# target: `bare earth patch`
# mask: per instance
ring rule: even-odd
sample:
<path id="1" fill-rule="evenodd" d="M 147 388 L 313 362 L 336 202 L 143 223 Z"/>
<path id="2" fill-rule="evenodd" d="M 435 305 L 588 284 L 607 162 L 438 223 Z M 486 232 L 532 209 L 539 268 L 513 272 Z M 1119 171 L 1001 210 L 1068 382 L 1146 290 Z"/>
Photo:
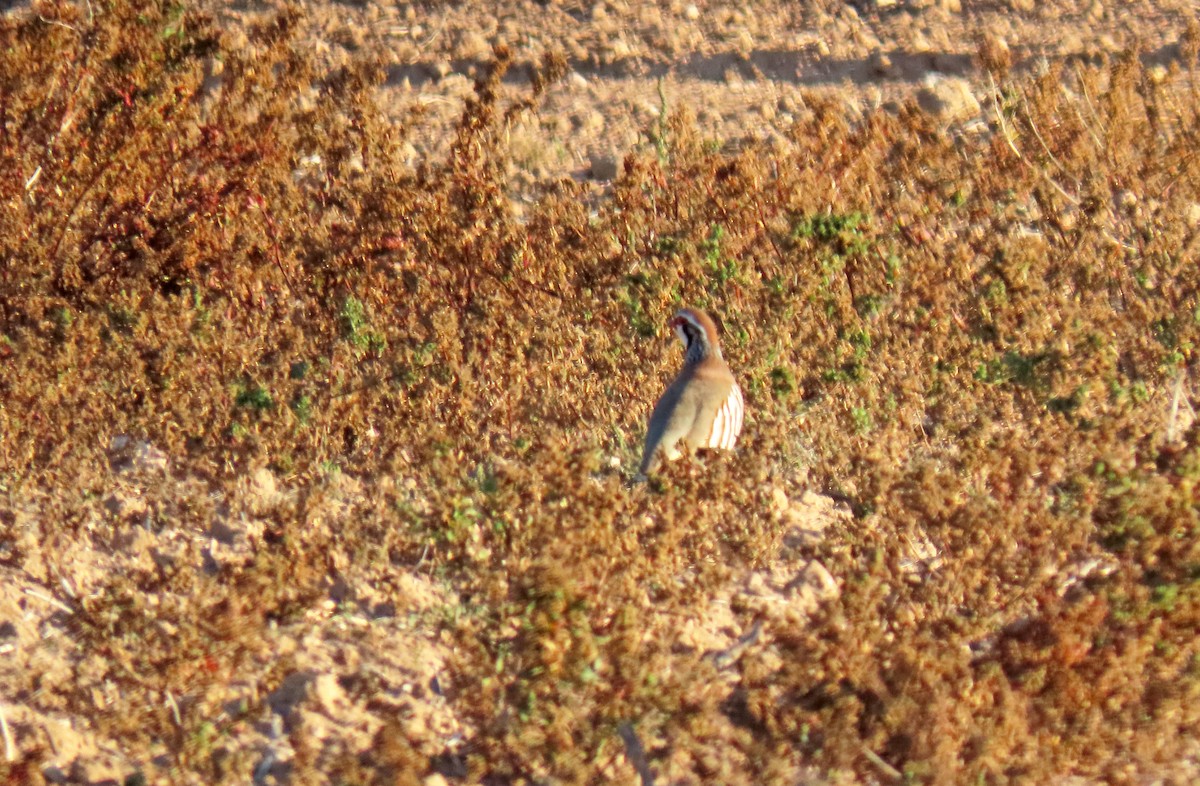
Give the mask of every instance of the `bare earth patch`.
<path id="1" fill-rule="evenodd" d="M 2 705 L 8 762 L 43 754 L 42 778 L 55 783 L 121 783 L 134 772 L 152 782 L 178 782 L 172 758 L 130 756 L 83 716 L 59 712 L 38 698 L 38 685 L 54 681 L 90 695 L 97 709 L 128 701 L 129 674 L 118 678 L 105 659 L 114 651 L 76 641 L 72 617 L 105 594 L 113 575 L 146 576 L 161 567 L 212 575 L 237 570 L 271 547 L 264 539 L 272 514 L 295 505 L 294 492 L 263 468 L 228 492 L 210 491 L 200 481 L 173 477 L 169 458 L 149 444 L 118 435 L 111 446 L 110 494 L 85 507 L 88 517 L 75 538 L 49 537 L 37 504 L 8 511 L 13 537 L 0 578 L 0 683 L 11 698 Z M 461 603 L 416 565 L 409 572 L 381 565 L 347 564 L 297 621 L 265 627 L 252 657 L 196 695 L 157 694 L 149 698 L 178 723 L 181 709 L 200 707 L 207 720 L 192 746 L 216 763 L 216 773 L 265 783 L 286 782 L 299 756 L 307 767 L 330 773 L 392 745 L 403 744 L 417 773 L 434 761 L 430 784 L 467 776 L 465 752 L 478 732 L 459 717 L 474 698 L 453 683 L 453 641 L 437 634 L 439 620 L 462 612 Z M 778 487 L 773 496 L 773 514 L 786 525 L 788 545 L 768 567 L 735 575 L 693 616 L 664 615 L 647 635 L 677 643 L 681 652 L 712 660 L 726 677 L 720 690 L 732 698 L 740 680 L 729 668 L 748 647 L 769 661 L 787 657 L 773 644 L 774 630 L 800 624 L 839 591 L 837 580 L 820 564 L 791 550 L 811 546 L 851 518 L 826 498 L 806 491 L 795 503 Z M 329 478 L 323 501 L 310 514 L 310 534 L 337 532 L 363 501 L 361 484 L 339 472 Z M 208 511 L 183 528 L 151 512 L 146 498 L 167 499 L 181 508 Z M 129 598 L 120 614 L 153 614 L 156 608 L 190 600 L 151 591 Z M 380 598 L 380 583 L 406 600 L 403 608 Z M 760 621 L 745 631 L 730 610 L 752 614 Z M 169 639 L 176 632 L 171 622 L 152 623 Z M 210 669 L 204 652 L 196 652 L 198 670 Z M 89 535 L 92 530 L 116 533 L 108 538 Z"/>

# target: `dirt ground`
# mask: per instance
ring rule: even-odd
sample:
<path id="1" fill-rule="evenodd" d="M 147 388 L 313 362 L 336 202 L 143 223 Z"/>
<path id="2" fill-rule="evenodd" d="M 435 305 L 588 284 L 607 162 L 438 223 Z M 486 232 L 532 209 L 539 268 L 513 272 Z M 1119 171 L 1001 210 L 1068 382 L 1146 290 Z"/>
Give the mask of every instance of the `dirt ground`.
<path id="1" fill-rule="evenodd" d="M 550 88 L 539 111 L 511 131 L 515 187 L 531 199 L 539 182 L 565 177 L 602 182 L 612 179 L 625 153 L 647 143 L 662 112 L 690 111 L 704 135 L 723 146 L 764 139 L 786 145 L 788 129 L 815 96 L 840 101 L 850 121 L 878 108 L 894 110 L 913 100 L 951 124 L 970 125 L 991 88 L 978 54 L 1026 73 L 1060 61 L 1091 61 L 1137 46 L 1150 64 L 1168 71 L 1178 57 L 1179 39 L 1196 8 L 1189 2 L 1035 2 L 1031 0 L 902 0 L 734 3 L 533 2 L 449 3 L 305 2 L 313 45 L 332 67 L 364 54 L 378 57 L 389 73 L 379 101 L 408 132 L 413 163 L 442 155 L 465 100 L 496 45 L 510 48 L 517 64 L 505 82 L 514 97 L 528 95 L 528 66 L 552 51 L 565 54 L 570 70 L 566 80 Z M 269 3 L 209 4 L 234 29 L 272 7 Z"/>
<path id="2" fill-rule="evenodd" d="M 948 134 L 983 128 L 991 82 L 979 58 L 1030 73 L 1058 61 L 1091 61 L 1136 45 L 1166 79 L 1178 58 L 1179 39 L 1196 6 L 1191 0 L 1038 3 L 1033 0 L 905 0 L 730 3 L 537 2 L 392 3 L 364 2 L 304 2 L 311 46 L 333 67 L 364 55 L 378 57 L 389 75 L 377 98 L 407 135 L 413 165 L 443 156 L 474 80 L 498 45 L 510 48 L 518 64 L 504 84 L 515 99 L 528 94 L 528 66 L 550 51 L 563 52 L 571 68 L 566 79 L 550 87 L 540 108 L 511 130 L 514 196 L 519 204 L 536 198 L 540 184 L 563 177 L 591 183 L 599 200 L 629 151 L 648 144 L 662 113 L 688 110 L 705 136 L 724 146 L 764 139 L 787 146 L 790 124 L 819 96 L 837 100 L 850 120 L 914 103 L 944 119 Z M 420 572 L 408 578 L 410 609 L 381 608 L 370 599 L 370 587 L 378 575 L 348 572 L 353 591 L 334 587 L 326 604 L 264 643 L 262 658 L 287 658 L 292 668 L 276 685 L 240 681 L 230 674 L 230 692 L 212 713 L 230 718 L 265 695 L 267 712 L 225 725 L 231 769 L 241 767 L 261 783 L 286 783 L 293 756 L 289 735 L 301 726 L 328 743 L 318 757 L 367 749 L 389 714 L 406 713 L 409 734 L 430 741 L 426 755 L 443 757 L 441 772 L 425 779 L 432 786 L 462 773 L 452 754 L 472 733 L 457 721 L 442 667 L 451 653 L 420 621 L 454 603 Z M 73 543 L 44 543 L 35 500 L 12 523 L 25 556 L 22 568 L 0 572 L 0 685 L 25 668 L 85 682 L 90 654 L 70 644 L 65 620 L 105 573 L 181 559 L 204 571 L 244 556 L 265 516 L 294 493 L 266 470 L 247 479 L 239 500 L 212 501 L 200 482 L 171 476 L 171 458 L 122 436 L 110 446 L 114 484 L 110 495 L 96 501 L 96 514 L 136 518 L 149 497 L 185 500 L 213 511 L 208 532 L 190 532 L 161 522 L 132 528 L 99 549 L 82 524 Z M 38 747 L 54 762 L 37 776 L 58 783 L 118 783 L 136 770 L 151 782 L 170 780 L 169 762 L 136 760 L 91 730 L 88 720 L 0 700 L 0 740 L 9 761 Z M 737 578 L 707 614 L 679 624 L 680 643 L 718 658 L 733 658 L 761 632 L 735 630 L 725 619 L 731 604 L 762 606 L 764 615 L 802 616 L 837 591 L 838 580 L 818 564 L 791 561 L 786 551 L 775 566 Z M 778 491 L 778 514 L 795 520 L 795 539 L 816 538 L 845 515 L 816 494 L 793 500 Z M 275 3 L 206 3 L 239 46 L 241 28 L 277 8 Z M 366 707 L 355 698 L 356 686 L 335 676 L 348 671 L 374 674 L 391 703 Z M 356 488 L 349 477 L 339 479 L 327 493 L 328 521 L 335 522 Z M 72 553 L 77 570 L 69 577 L 53 575 L 36 555 L 49 548 Z M 100 707 L 111 685 L 90 686 Z M 230 516 L 222 510 L 251 510 L 249 516 Z"/>

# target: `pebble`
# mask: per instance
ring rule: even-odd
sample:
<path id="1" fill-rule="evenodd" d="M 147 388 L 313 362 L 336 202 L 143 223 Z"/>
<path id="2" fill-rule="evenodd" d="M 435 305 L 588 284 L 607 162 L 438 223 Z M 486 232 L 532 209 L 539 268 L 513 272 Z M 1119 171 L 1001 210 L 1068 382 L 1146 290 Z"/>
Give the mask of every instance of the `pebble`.
<path id="1" fill-rule="evenodd" d="M 1184 216 L 1186 224 L 1193 229 L 1200 227 L 1200 203 L 1196 202 L 1192 202 L 1186 209 Z"/>
<path id="2" fill-rule="evenodd" d="M 872 71 L 877 75 L 886 76 L 892 72 L 893 64 L 889 56 L 881 51 L 875 51 L 870 57 L 869 64 Z"/>
<path id="3" fill-rule="evenodd" d="M 626 58 L 631 54 L 632 50 L 628 43 L 623 39 L 620 38 L 610 43 L 609 48 L 609 54 L 615 59 L 622 59 Z"/>
<path id="4" fill-rule="evenodd" d="M 340 702 L 345 700 L 345 692 L 338 681 L 336 675 L 328 672 L 317 676 L 311 684 L 310 691 L 320 709 L 327 714 L 334 714 Z"/>
<path id="5" fill-rule="evenodd" d="M 965 79 L 955 78 L 933 78 L 928 79 L 917 95 L 918 104 L 926 111 L 935 115 L 944 122 L 962 121 L 978 115 L 981 110 L 981 105 L 973 93 L 970 84 Z"/>

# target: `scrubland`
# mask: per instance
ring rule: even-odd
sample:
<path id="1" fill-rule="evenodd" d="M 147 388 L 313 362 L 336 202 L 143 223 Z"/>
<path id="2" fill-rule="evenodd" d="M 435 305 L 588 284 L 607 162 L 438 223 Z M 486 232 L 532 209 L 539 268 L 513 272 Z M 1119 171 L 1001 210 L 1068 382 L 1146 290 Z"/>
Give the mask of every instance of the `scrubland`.
<path id="1" fill-rule="evenodd" d="M 848 120 L 836 102 L 812 95 L 782 144 L 726 145 L 699 132 L 689 106 L 666 106 L 599 202 L 573 179 L 546 180 L 536 201 L 514 212 L 507 128 L 539 111 L 539 95 L 567 71 L 562 56 L 545 57 L 521 101 L 498 94 L 510 53 L 496 49 L 442 159 L 411 164 L 404 155 L 407 127 L 388 120 L 376 101 L 381 68 L 367 56 L 326 71 L 297 38 L 298 10 L 251 28 L 252 48 L 230 49 L 203 13 L 143 2 L 55 6 L 58 24 L 9 18 L 0 29 L 0 690 L 7 782 L 288 783 L 1188 783 L 1200 778 L 1200 560 L 1193 366 L 1200 323 L 1200 126 L 1194 25 L 1170 68 L 1147 70 L 1136 51 L 1019 73 L 984 46 L 978 57 L 992 79 L 979 122 L 946 128 L 913 101 Z M 646 484 L 630 484 L 648 411 L 680 358 L 663 322 L 682 304 L 712 310 L 747 399 L 747 426 L 736 454 L 680 461 Z M 801 613 L 770 611 L 755 588 L 818 572 L 836 585 Z M 825 497 L 838 503 L 817 537 L 794 538 L 798 517 Z"/>

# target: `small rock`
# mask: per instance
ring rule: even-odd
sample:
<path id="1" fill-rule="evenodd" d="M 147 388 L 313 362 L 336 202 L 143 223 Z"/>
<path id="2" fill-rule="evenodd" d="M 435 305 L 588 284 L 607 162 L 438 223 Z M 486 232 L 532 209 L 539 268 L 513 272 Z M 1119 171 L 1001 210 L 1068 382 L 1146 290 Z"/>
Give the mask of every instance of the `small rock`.
<path id="1" fill-rule="evenodd" d="M 889 56 L 881 51 L 874 51 L 869 59 L 869 66 L 874 73 L 881 76 L 887 76 L 892 72 L 893 64 Z"/>
<path id="2" fill-rule="evenodd" d="M 723 649 L 729 646 L 731 638 L 727 632 L 736 628 L 738 623 L 727 603 L 716 603 L 703 614 L 683 620 L 677 631 L 676 642 L 681 646 L 700 651 L 714 651 Z"/>
<path id="3" fill-rule="evenodd" d="M 772 509 L 781 514 L 789 508 L 789 500 L 785 490 L 776 485 L 771 492 L 771 498 Z"/>
<path id="4" fill-rule="evenodd" d="M 345 692 L 339 683 L 336 676 L 330 673 L 326 673 L 318 676 L 313 680 L 310 686 L 311 695 L 321 710 L 327 714 L 333 714 L 338 707 L 345 699 Z"/>
<path id="5" fill-rule="evenodd" d="M 663 112 L 663 105 L 657 101 L 645 100 L 632 105 L 637 113 L 642 116 L 642 120 L 647 121 L 651 121 L 659 118 Z"/>
<path id="6" fill-rule="evenodd" d="M 941 78 L 931 77 L 917 95 L 918 104 L 926 111 L 935 115 L 944 122 L 962 121 L 978 115 L 981 109 L 980 103 L 971 90 L 970 84 L 964 79 L 956 78 Z"/>
<path id="7" fill-rule="evenodd" d="M 274 474 L 268 469 L 264 467 L 256 471 L 252 476 L 249 490 L 256 499 L 256 503 L 263 506 L 267 506 L 276 499 L 278 493 L 276 480 Z"/>
<path id="8" fill-rule="evenodd" d="M 1059 212 L 1056 222 L 1059 229 L 1064 232 L 1069 232 L 1075 229 L 1078 224 L 1079 210 L 1073 205 L 1068 205 Z"/>
<path id="9" fill-rule="evenodd" d="M 784 517 L 789 527 L 784 536 L 784 545 L 793 548 L 810 547 L 818 544 L 825 538 L 825 530 L 834 523 L 847 521 L 851 516 L 847 510 L 838 507 L 831 498 L 806 490 L 801 499 L 788 505 L 784 512 Z"/>
<path id="10" fill-rule="evenodd" d="M 1188 205 L 1184 212 L 1185 221 L 1188 227 L 1194 229 L 1200 226 L 1200 203 L 1194 202 Z"/>
<path id="11" fill-rule="evenodd" d="M 165 453 L 145 441 L 132 439 L 126 435 L 119 435 L 110 442 L 109 450 L 110 466 L 118 472 L 132 471 L 137 472 L 165 472 L 168 465 L 168 459 Z"/>
<path id="12" fill-rule="evenodd" d="M 568 83 L 572 88 L 581 90 L 586 88 L 588 85 L 588 80 L 582 75 L 575 71 L 571 71 L 567 79 Z"/>
<path id="13" fill-rule="evenodd" d="M 766 595 L 771 591 L 767 581 L 767 577 L 761 572 L 753 572 L 747 579 L 745 586 L 745 591 L 749 594 L 759 596 Z"/>
<path id="14" fill-rule="evenodd" d="M 840 593 L 836 580 L 820 562 L 813 560 L 805 567 L 798 578 L 798 583 L 809 590 L 820 603 L 837 597 Z"/>
<path id="15" fill-rule="evenodd" d="M 619 38 L 609 44 L 608 51 L 609 55 L 615 60 L 623 59 L 628 57 L 632 54 L 632 49 L 624 39 Z"/>
<path id="16" fill-rule="evenodd" d="M 688 4 L 684 9 L 683 14 L 686 19 L 690 21 L 696 21 L 700 16 L 700 12 L 698 8 L 695 4 Z"/>

